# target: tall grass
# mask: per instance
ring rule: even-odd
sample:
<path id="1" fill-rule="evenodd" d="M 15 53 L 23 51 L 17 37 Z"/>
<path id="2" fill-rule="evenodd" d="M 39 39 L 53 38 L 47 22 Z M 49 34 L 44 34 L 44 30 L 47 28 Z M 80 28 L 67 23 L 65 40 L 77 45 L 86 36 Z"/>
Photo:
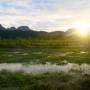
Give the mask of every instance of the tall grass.
<path id="1" fill-rule="evenodd" d="M 69 75 L 71 74 L 59 73 L 47 73 L 36 75 L 29 74 L 19 73 L 13 73 L 5 71 L 1 71 L 3 72 L 0 72 L 0 90 L 90 90 L 90 77 L 89 75 L 75 74 Z"/>

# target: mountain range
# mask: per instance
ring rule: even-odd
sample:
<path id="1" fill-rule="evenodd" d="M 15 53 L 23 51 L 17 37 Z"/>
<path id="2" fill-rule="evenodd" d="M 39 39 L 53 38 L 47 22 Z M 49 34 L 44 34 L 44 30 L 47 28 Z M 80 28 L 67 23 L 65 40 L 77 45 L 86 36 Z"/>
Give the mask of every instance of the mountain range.
<path id="1" fill-rule="evenodd" d="M 27 26 L 21 26 L 17 28 L 15 27 L 6 28 L 4 27 L 0 24 L 0 38 L 25 38 L 38 37 L 50 37 L 55 38 L 59 37 L 57 38 L 67 36 L 72 36 L 76 35 L 77 31 L 78 30 L 74 28 L 72 29 L 67 30 L 66 32 L 62 31 L 55 31 L 51 32 L 41 31 L 36 31 L 31 29 Z"/>

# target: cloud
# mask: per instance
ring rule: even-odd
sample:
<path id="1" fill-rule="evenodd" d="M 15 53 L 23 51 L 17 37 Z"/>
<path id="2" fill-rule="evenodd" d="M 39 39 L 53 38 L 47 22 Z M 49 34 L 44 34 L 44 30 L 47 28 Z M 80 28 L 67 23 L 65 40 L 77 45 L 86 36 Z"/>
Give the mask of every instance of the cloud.
<path id="1" fill-rule="evenodd" d="M 73 27 L 75 23 L 81 22 L 84 23 L 89 23 L 90 21 L 89 17 L 90 15 L 90 4 L 89 6 L 90 0 L 1 0 L 0 3 L 0 23 L 7 27 L 12 26 L 17 26 L 15 27 L 22 25 L 27 25 L 31 27 L 32 29 L 39 30 L 45 30 L 49 31 L 54 30 L 61 30 L 65 29 L 64 30 L 70 27 Z"/>

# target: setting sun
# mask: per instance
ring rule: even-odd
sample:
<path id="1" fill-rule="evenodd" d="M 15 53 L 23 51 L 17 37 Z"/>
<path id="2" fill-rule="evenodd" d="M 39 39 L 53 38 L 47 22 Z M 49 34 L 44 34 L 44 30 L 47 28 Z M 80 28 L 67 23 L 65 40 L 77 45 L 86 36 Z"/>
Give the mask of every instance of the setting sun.
<path id="1" fill-rule="evenodd" d="M 79 31 L 82 36 L 86 36 L 87 32 L 85 29 L 80 29 Z"/>
<path id="2" fill-rule="evenodd" d="M 81 27 L 78 28 L 79 30 L 80 35 L 85 36 L 86 36 L 87 32 L 87 28 Z"/>
<path id="3" fill-rule="evenodd" d="M 82 36 L 86 36 L 88 32 L 87 32 L 89 27 L 88 24 L 76 24 L 76 26 L 75 26 L 78 30 L 80 35 Z"/>

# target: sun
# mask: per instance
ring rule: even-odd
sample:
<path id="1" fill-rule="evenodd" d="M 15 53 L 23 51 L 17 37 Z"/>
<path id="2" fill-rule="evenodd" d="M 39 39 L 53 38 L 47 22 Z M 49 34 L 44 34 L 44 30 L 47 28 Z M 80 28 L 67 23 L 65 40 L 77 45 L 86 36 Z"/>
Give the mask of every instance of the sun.
<path id="1" fill-rule="evenodd" d="M 79 27 L 78 28 L 79 32 L 81 36 L 86 36 L 87 32 L 87 28 L 83 26 Z"/>
<path id="2" fill-rule="evenodd" d="M 86 36 L 88 32 L 88 27 L 89 29 L 88 24 L 76 24 L 76 28 L 77 28 L 80 36 Z"/>

